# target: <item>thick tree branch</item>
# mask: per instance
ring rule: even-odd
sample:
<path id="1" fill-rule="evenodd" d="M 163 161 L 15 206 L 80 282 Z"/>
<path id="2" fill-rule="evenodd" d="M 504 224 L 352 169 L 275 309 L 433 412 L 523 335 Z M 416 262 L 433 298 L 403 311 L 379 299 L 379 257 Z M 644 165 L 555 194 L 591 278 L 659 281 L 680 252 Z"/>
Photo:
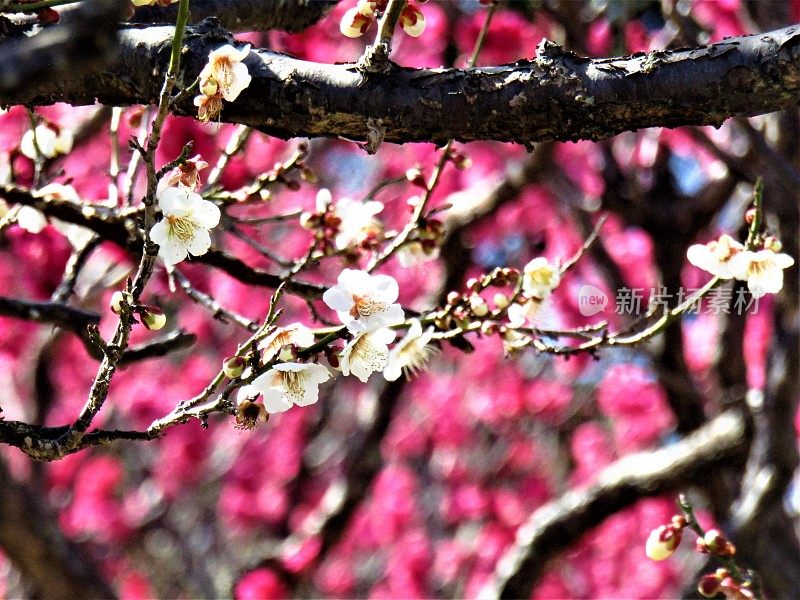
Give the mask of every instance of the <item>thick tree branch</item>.
<path id="1" fill-rule="evenodd" d="M 252 31 L 262 31 L 276 29 L 292 32 L 300 32 L 321 19 L 339 0 L 192 0 L 190 22 L 196 23 L 208 17 L 218 17 L 223 27 L 233 32 Z M 131 21 L 136 23 L 171 24 L 175 22 L 177 11 L 176 4 L 165 8 L 157 5 L 152 7 L 142 7 L 137 9 Z"/>
<path id="2" fill-rule="evenodd" d="M 578 57 L 549 42 L 541 44 L 536 59 L 505 66 L 470 70 L 402 68 L 392 65 L 387 73 L 364 74 L 352 65 L 330 65 L 307 62 L 263 50 L 253 52 L 245 61 L 254 79 L 236 102 L 224 105 L 222 120 L 246 124 L 278 137 L 327 136 L 364 140 L 378 128 L 387 142 L 430 141 L 443 143 L 450 139 L 514 141 L 601 139 L 624 131 L 654 126 L 717 125 L 730 116 L 762 114 L 796 103 L 800 84 L 800 27 L 791 27 L 765 34 L 735 38 L 704 47 L 595 60 Z M 159 92 L 159 75 L 166 67 L 172 27 L 133 28 L 121 31 L 121 57 L 102 74 L 47 80 L 3 98 L 5 102 L 35 104 L 65 101 L 78 105 L 98 101 L 116 105 L 155 103 Z M 231 39 L 211 21 L 187 30 L 184 81 L 190 82 L 205 64 L 208 52 Z M 194 107 L 189 98 L 175 108 L 178 114 L 194 114 Z"/>
<path id="3" fill-rule="evenodd" d="M 714 469 L 740 455 L 746 448 L 745 422 L 740 412 L 730 411 L 719 416 L 679 442 L 656 451 L 628 455 L 601 471 L 595 484 L 585 489 L 570 491 L 557 500 L 538 509 L 518 531 L 516 543 L 498 562 L 493 583 L 483 592 L 482 597 L 529 598 L 533 586 L 541 575 L 549 559 L 575 542 L 587 531 L 600 523 L 607 517 L 643 498 L 659 495 L 702 480 Z"/>
<path id="4" fill-rule="evenodd" d="M 76 72 L 88 73 L 101 68 L 114 59 L 117 39 L 117 23 L 122 17 L 127 0 L 93 0 L 83 3 L 59 24 L 35 35 L 7 41 L 0 45 L 0 102 L 43 81 L 52 81 L 73 77 Z"/>

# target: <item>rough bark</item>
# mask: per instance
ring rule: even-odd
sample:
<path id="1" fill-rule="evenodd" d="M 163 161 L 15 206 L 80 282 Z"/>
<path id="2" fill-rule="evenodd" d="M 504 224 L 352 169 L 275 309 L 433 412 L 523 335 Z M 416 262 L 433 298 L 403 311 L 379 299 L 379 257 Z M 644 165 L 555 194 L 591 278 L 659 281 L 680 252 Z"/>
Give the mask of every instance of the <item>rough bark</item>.
<path id="1" fill-rule="evenodd" d="M 653 52 L 620 58 L 591 60 L 567 53 L 553 43 L 542 43 L 536 59 L 499 67 L 472 69 L 409 69 L 393 65 L 386 73 L 364 74 L 351 64 L 329 65 L 299 60 L 264 50 L 254 51 L 245 61 L 254 80 L 235 102 L 225 105 L 221 120 L 246 124 L 278 137 L 323 136 L 365 140 L 369 135 L 393 142 L 426 141 L 442 143 L 449 139 L 515 141 L 601 139 L 623 131 L 655 126 L 718 125 L 730 116 L 766 113 L 797 102 L 800 80 L 800 27 L 791 27 L 765 34 L 733 38 L 712 45 L 691 49 Z M 61 101 L 79 105 L 98 101 L 114 105 L 153 103 L 158 96 L 167 59 L 172 27 L 128 27 L 120 32 L 120 58 L 101 74 L 47 80 L 0 99 L 11 103 L 44 104 Z M 209 51 L 231 40 L 212 20 L 187 31 L 184 81 L 189 84 L 204 65 Z M 195 114 L 190 98 L 176 107 L 177 114 Z"/>

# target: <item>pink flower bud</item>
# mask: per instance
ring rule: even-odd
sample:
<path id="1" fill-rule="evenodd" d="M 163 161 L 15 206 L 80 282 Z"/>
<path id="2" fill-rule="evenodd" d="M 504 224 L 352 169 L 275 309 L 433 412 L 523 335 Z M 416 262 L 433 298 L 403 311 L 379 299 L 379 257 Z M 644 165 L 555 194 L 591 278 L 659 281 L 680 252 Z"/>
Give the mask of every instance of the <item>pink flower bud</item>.
<path id="1" fill-rule="evenodd" d="M 670 525 L 663 525 L 652 531 L 647 540 L 645 552 L 648 558 L 658 561 L 666 559 L 674 553 L 680 543 L 682 536 L 682 530 Z"/>
<path id="2" fill-rule="evenodd" d="M 720 589 L 720 578 L 715 574 L 706 574 L 698 581 L 698 592 L 705 597 L 712 597 L 719 593 Z"/>
<path id="3" fill-rule="evenodd" d="M 235 356 L 225 360 L 223 364 L 223 371 L 226 377 L 231 379 L 238 378 L 243 372 L 246 365 L 246 362 L 244 358 L 239 356 Z"/>
<path id="4" fill-rule="evenodd" d="M 357 38 L 363 35 L 368 30 L 374 19 L 364 15 L 360 12 L 358 7 L 354 7 L 345 12 L 340 23 L 340 32 L 347 37 L 353 38 Z"/>
<path id="5" fill-rule="evenodd" d="M 407 3 L 402 12 L 400 18 L 400 23 L 401 27 L 405 33 L 413 37 L 418 37 L 425 31 L 425 19 L 423 14 L 417 7 L 410 3 Z"/>

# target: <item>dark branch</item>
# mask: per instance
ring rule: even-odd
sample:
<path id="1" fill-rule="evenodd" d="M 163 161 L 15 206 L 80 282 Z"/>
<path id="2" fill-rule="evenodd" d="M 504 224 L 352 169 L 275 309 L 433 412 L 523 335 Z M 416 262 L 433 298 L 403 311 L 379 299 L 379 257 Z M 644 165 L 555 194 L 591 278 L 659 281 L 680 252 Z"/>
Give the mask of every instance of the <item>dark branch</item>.
<path id="1" fill-rule="evenodd" d="M 390 142 L 427 141 L 443 143 L 449 139 L 515 141 L 602 139 L 624 131 L 654 126 L 719 125 L 728 117 L 766 113 L 797 102 L 800 80 L 800 28 L 791 27 L 766 34 L 741 37 L 694 49 L 655 52 L 620 58 L 591 60 L 574 55 L 549 42 L 541 45 L 536 59 L 502 67 L 471 69 L 414 69 L 391 66 L 387 73 L 365 75 L 352 65 L 330 65 L 306 62 L 264 50 L 253 52 L 245 61 L 254 79 L 236 102 L 224 105 L 222 120 L 246 124 L 278 137 L 311 136 L 337 136 L 362 140 L 377 129 Z M 172 27 L 132 28 L 121 31 L 121 57 L 102 74 L 47 80 L 2 98 L 11 103 L 46 104 L 58 100 L 76 104 L 99 102 L 116 105 L 154 103 L 160 90 L 159 75 L 165 70 Z M 228 34 L 209 21 L 187 31 L 184 81 L 191 82 L 206 62 L 209 51 L 231 40 Z M 194 114 L 194 107 L 188 98 L 175 109 L 180 114 Z"/>
<path id="2" fill-rule="evenodd" d="M 296 32 L 302 31 L 319 20 L 335 5 L 338 0 L 192 0 L 190 18 L 190 23 L 196 23 L 208 17 L 218 17 L 224 27 L 231 31 L 263 31 L 274 29 Z M 177 8 L 176 4 L 166 8 L 157 5 L 152 7 L 142 7 L 137 9 L 131 21 L 137 23 L 172 24 L 176 22 Z"/>
<path id="3" fill-rule="evenodd" d="M 84 332 L 88 325 L 97 325 L 101 319 L 98 314 L 69 306 L 63 303 L 27 301 L 0 296 L 0 315 L 56 325 L 65 329 L 80 333 Z"/>
<path id="4" fill-rule="evenodd" d="M 137 254 L 141 252 L 142 244 L 142 233 L 137 224 L 137 219 L 142 214 L 133 209 L 125 219 L 115 209 L 89 204 L 80 204 L 59 199 L 39 197 L 27 190 L 10 185 L 0 186 L 0 197 L 10 203 L 31 206 L 49 216 L 86 227 L 96 233 L 104 240 L 111 241 L 124 248 Z M 204 255 L 193 258 L 193 261 L 214 267 L 245 283 L 272 288 L 276 288 L 282 284 L 281 276 L 249 266 L 239 259 L 221 250 L 211 250 Z M 326 288 L 319 285 L 290 280 L 285 283 L 286 290 L 306 298 L 320 298 Z"/>
<path id="5" fill-rule="evenodd" d="M 746 446 L 745 423 L 740 413 L 729 411 L 719 416 L 679 442 L 654 452 L 645 452 L 626 456 L 601 471 L 595 484 L 585 489 L 570 491 L 557 500 L 539 508 L 517 532 L 517 542 L 497 564 L 494 583 L 483 597 L 521 598 L 530 596 L 532 588 L 543 572 L 549 559 L 575 542 L 586 532 L 609 516 L 645 497 L 655 496 L 704 479 L 714 469 L 740 455 Z"/>
<path id="6" fill-rule="evenodd" d="M 32 36 L 7 41 L 0 45 L 0 102 L 41 82 L 74 77 L 76 72 L 87 73 L 99 70 L 113 60 L 117 45 L 117 24 L 122 17 L 127 0 L 93 0 L 84 2 L 59 24 Z"/>

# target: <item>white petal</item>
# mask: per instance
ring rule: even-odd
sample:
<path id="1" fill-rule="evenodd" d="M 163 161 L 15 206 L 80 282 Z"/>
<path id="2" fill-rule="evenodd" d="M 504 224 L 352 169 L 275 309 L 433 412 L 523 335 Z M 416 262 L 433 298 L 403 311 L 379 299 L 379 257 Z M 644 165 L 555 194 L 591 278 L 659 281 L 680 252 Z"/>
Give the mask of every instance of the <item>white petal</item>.
<path id="1" fill-rule="evenodd" d="M 188 252 L 186 245 L 176 238 L 168 235 L 163 244 L 159 244 L 159 254 L 167 265 L 174 265 L 186 259 Z"/>
<path id="2" fill-rule="evenodd" d="M 402 322 L 405 318 L 404 312 L 400 304 L 391 304 L 388 308 L 383 314 L 384 324 L 387 325 L 394 325 Z"/>
<path id="3" fill-rule="evenodd" d="M 399 295 L 399 287 L 397 281 L 392 277 L 388 275 L 376 275 L 371 278 L 376 291 L 375 296 L 376 300 L 382 302 L 391 303 L 396 302 Z"/>
<path id="4" fill-rule="evenodd" d="M 297 323 L 288 326 L 294 328 L 291 337 L 293 343 L 300 348 L 305 348 L 315 344 L 315 337 L 313 331 L 304 325 Z"/>
<path id="5" fill-rule="evenodd" d="M 387 365 L 383 371 L 384 378 L 388 381 L 396 381 L 401 376 L 402 372 L 402 362 L 398 359 L 391 357 Z"/>
<path id="6" fill-rule="evenodd" d="M 325 291 L 323 295 L 323 301 L 333 310 L 344 312 L 348 312 L 353 307 L 354 302 L 350 294 L 348 294 L 341 286 L 335 286 Z"/>
<path id="7" fill-rule="evenodd" d="M 280 388 L 270 388 L 263 393 L 263 403 L 268 413 L 274 413 L 283 412 L 292 407 L 292 403 L 288 400 Z"/>
<path id="8" fill-rule="evenodd" d="M 181 210 L 186 210 L 186 193 L 175 187 L 166 187 L 158 196 L 158 203 L 162 213 L 171 215 L 176 209 Z"/>
<path id="9" fill-rule="evenodd" d="M 356 295 L 362 295 L 373 287 L 371 283 L 371 277 L 366 271 L 351 269 L 344 269 L 340 274 L 338 278 L 338 283 L 351 294 Z"/>
<path id="10" fill-rule="evenodd" d="M 153 225 L 150 231 L 150 240 L 162 247 L 167 243 L 169 228 L 165 218 Z"/>
<path id="11" fill-rule="evenodd" d="M 774 264 L 781 269 L 785 269 L 791 267 L 795 262 L 793 258 L 787 254 L 782 253 L 776 254 L 773 258 Z"/>
<path id="12" fill-rule="evenodd" d="M 217 205 L 209 201 L 200 199 L 199 202 L 193 205 L 193 210 L 192 214 L 195 220 L 206 229 L 211 229 L 218 225 L 221 217 L 221 212 Z"/>
<path id="13" fill-rule="evenodd" d="M 232 65 L 233 79 L 231 85 L 221 90 L 224 100 L 231 102 L 237 99 L 241 92 L 248 87 L 251 82 L 252 78 L 249 73 L 247 66 L 242 63 L 239 63 Z"/>
<path id="14" fill-rule="evenodd" d="M 208 229 L 198 228 L 195 229 L 193 237 L 189 240 L 188 249 L 187 247 L 188 252 L 195 256 L 199 256 L 205 254 L 210 247 L 211 243 L 210 235 Z"/>
<path id="15" fill-rule="evenodd" d="M 240 387 L 238 391 L 237 398 L 237 403 L 241 403 L 244 401 L 249 400 L 258 396 L 261 392 L 254 388 L 252 384 L 251 384 Z"/>
<path id="16" fill-rule="evenodd" d="M 380 344 L 381 345 L 385 346 L 394 341 L 396 337 L 396 333 L 393 329 L 387 328 L 382 328 L 369 333 L 371 342 L 376 345 Z"/>
<path id="17" fill-rule="evenodd" d="M 762 274 L 751 276 L 748 280 L 748 287 L 755 298 L 759 298 L 768 293 L 774 294 L 779 292 L 783 286 L 783 272 L 779 269 L 766 271 Z"/>
<path id="18" fill-rule="evenodd" d="M 332 196 L 330 191 L 326 188 L 321 188 L 318 192 L 316 196 L 316 204 L 315 202 L 317 212 L 323 212 L 327 206 L 331 204 L 332 200 Z"/>

